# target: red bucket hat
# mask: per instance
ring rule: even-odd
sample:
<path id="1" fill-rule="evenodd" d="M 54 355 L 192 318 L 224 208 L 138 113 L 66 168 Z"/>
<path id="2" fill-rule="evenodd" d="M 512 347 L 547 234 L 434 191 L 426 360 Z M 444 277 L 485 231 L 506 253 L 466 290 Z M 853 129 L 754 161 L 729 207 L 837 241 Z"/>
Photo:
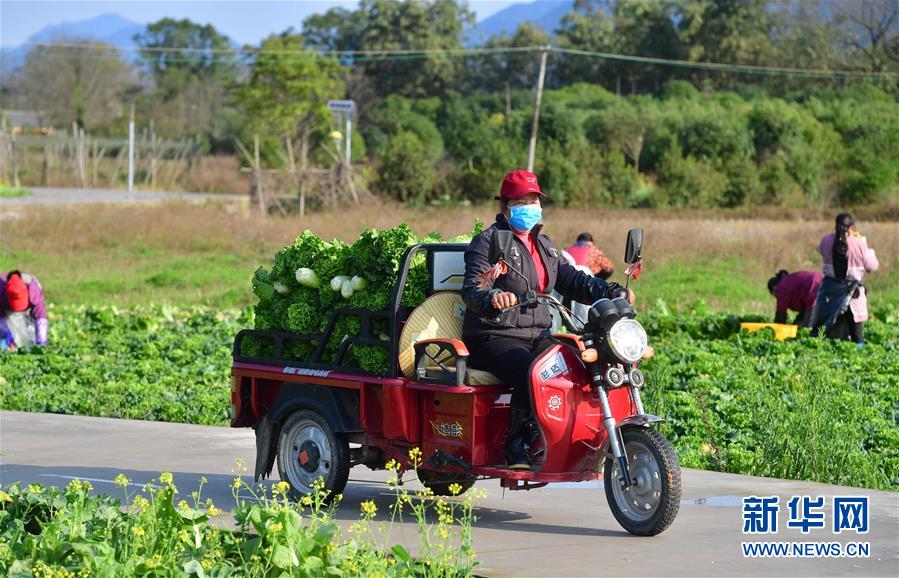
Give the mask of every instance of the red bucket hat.
<path id="1" fill-rule="evenodd" d="M 29 305 L 28 288 L 26 284 L 18 274 L 9 275 L 5 288 L 6 292 L 6 296 L 10 309 L 15 312 L 19 312 L 27 310 Z"/>
<path id="2" fill-rule="evenodd" d="M 495 199 L 517 199 L 531 193 L 535 193 L 541 196 L 545 196 L 538 184 L 537 177 L 534 173 L 523 170 L 516 170 L 506 174 L 502 183 L 500 193 Z"/>

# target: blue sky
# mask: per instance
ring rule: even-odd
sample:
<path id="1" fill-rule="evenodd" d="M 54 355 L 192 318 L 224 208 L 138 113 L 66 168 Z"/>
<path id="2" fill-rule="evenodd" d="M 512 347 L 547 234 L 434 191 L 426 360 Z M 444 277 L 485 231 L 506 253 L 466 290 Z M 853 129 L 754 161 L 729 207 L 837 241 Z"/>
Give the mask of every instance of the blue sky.
<path id="1" fill-rule="evenodd" d="M 67 21 L 80 21 L 108 13 L 114 13 L 139 23 L 148 23 L 164 17 L 187 18 L 203 24 L 209 23 L 239 43 L 255 43 L 269 34 L 282 31 L 291 26 L 299 28 L 303 20 L 311 14 L 324 11 L 333 6 L 355 7 L 357 1 L 321 0 L 283 0 L 279 1 L 263 0 L 194 0 L 190 1 L 146 0 L 89 1 L 77 0 L 0 0 L 0 46 L 17 46 L 33 34 L 46 26 Z M 468 0 L 479 21 L 515 2 L 510 0 Z"/>

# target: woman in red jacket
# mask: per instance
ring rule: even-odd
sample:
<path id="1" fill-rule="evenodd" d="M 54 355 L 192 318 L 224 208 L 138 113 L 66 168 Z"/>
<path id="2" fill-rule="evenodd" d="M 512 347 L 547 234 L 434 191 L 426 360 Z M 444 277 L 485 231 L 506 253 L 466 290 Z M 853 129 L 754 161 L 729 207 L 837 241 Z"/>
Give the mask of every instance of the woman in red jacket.
<path id="1" fill-rule="evenodd" d="M 790 310 L 797 312 L 793 324 L 805 327 L 811 327 L 813 310 L 819 288 L 823 278 L 823 273 L 812 271 L 802 271 L 789 273 L 785 270 L 781 270 L 768 281 L 768 290 L 776 299 L 776 306 L 775 323 L 787 323 L 787 315 Z"/>
<path id="2" fill-rule="evenodd" d="M 489 371 L 505 383 L 514 387 L 511 400 L 509 435 L 505 447 L 506 462 L 512 469 L 530 469 L 529 447 L 536 426 L 531 419 L 532 411 L 529 387 L 529 368 L 533 360 L 547 347 L 554 343 L 551 335 L 552 317 L 547 304 L 523 307 L 518 306 L 528 289 L 547 294 L 554 290 L 579 302 L 590 303 L 605 297 L 625 296 L 633 302 L 633 293 L 620 286 L 586 274 L 568 263 L 542 231 L 542 193 L 534 173 L 519 170 L 506 174 L 498 198 L 500 205 L 495 223 L 474 238 L 465 253 L 465 276 L 462 295 L 466 308 L 463 324 L 463 339 L 470 352 L 469 365 L 474 368 Z M 520 275 L 505 271 L 490 259 L 490 246 L 498 231 L 513 232 L 513 243 L 505 259 Z"/>

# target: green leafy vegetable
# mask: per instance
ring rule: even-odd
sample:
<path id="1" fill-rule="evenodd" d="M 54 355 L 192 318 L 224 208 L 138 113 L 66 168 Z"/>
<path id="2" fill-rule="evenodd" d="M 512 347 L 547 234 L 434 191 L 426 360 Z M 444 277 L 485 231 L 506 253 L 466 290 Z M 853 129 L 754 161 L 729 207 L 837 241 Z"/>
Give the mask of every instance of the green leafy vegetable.
<path id="1" fill-rule="evenodd" d="M 328 243 L 306 230 L 290 245 L 280 250 L 275 256 L 270 275 L 261 268 L 254 277 L 254 292 L 260 300 L 255 307 L 257 329 L 279 330 L 303 334 L 323 333 L 335 311 L 344 307 L 381 311 L 389 310 L 396 285 L 398 272 L 407 251 L 416 244 L 442 242 L 441 235 L 434 233 L 423 239 L 418 238 L 407 224 L 386 230 L 366 229 L 354 244 L 348 245 L 339 241 Z M 352 344 L 342 364 L 357 366 L 376 374 L 385 375 L 390 367 L 387 347 L 382 347 Z M 427 264 L 423 253 L 413 257 L 401 302 L 403 306 L 415 307 L 426 297 L 428 279 Z M 360 328 L 359 318 L 346 314 L 337 321 L 333 335 L 324 348 L 325 362 L 334 361 L 334 356 L 347 336 L 358 336 Z M 285 352 L 300 360 L 308 360 L 315 350 L 298 341 Z M 372 328 L 373 335 L 389 332 L 389 326 L 385 320 L 377 320 Z M 261 343 L 250 346 L 254 350 L 271 354 L 271 345 Z M 455 238 L 467 241 L 484 227 L 478 220 L 474 232 Z"/>

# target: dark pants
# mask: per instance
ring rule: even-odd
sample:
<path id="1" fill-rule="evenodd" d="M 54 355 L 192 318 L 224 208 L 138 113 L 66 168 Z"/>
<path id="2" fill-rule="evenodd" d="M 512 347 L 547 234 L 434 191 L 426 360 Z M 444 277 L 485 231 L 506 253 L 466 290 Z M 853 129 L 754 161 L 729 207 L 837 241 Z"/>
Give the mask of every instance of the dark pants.
<path id="1" fill-rule="evenodd" d="M 470 367 L 490 372 L 506 384 L 514 387 L 511 403 L 513 407 L 531 412 L 529 374 L 530 366 L 534 359 L 547 348 L 557 342 L 549 335 L 532 341 L 518 338 L 491 335 L 482 337 L 468 338 L 464 341 L 470 352 L 469 363 Z"/>
<path id="2" fill-rule="evenodd" d="M 863 323 L 854 321 L 852 310 L 848 310 L 838 317 L 831 330 L 829 336 L 838 339 L 847 339 L 857 343 L 864 343 L 863 332 Z"/>
<path id="3" fill-rule="evenodd" d="M 812 319 L 812 311 L 808 310 L 801 310 L 797 312 L 796 316 L 793 320 L 792 324 L 802 327 L 811 327 Z M 774 321 L 775 323 L 788 324 L 788 312 L 776 313 Z"/>

